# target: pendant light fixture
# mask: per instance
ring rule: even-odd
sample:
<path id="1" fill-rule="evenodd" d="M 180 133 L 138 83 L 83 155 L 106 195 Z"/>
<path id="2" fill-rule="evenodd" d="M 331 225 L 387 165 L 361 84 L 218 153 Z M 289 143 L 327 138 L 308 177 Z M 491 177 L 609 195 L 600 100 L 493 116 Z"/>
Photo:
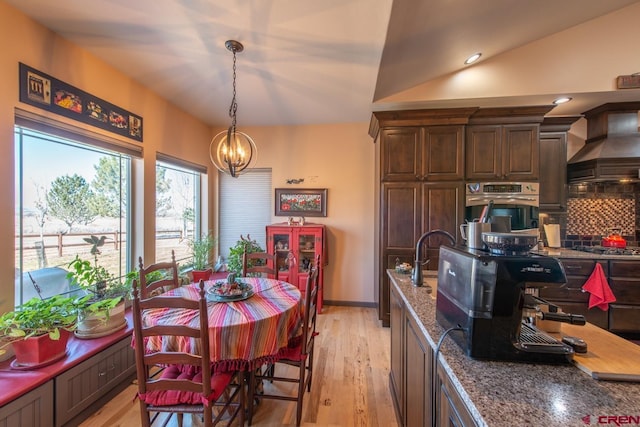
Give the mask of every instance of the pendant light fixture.
<path id="1" fill-rule="evenodd" d="M 229 115 L 231 119 L 231 125 L 227 130 L 219 133 L 212 140 L 209 147 L 211 161 L 219 170 L 232 176 L 237 177 L 255 164 L 257 157 L 257 149 L 255 144 L 251 137 L 244 133 L 237 131 L 236 126 L 237 103 L 236 100 L 236 53 L 244 50 L 243 46 L 240 42 L 233 40 L 229 40 L 225 42 L 226 48 L 233 53 L 233 95 L 229 111 Z"/>

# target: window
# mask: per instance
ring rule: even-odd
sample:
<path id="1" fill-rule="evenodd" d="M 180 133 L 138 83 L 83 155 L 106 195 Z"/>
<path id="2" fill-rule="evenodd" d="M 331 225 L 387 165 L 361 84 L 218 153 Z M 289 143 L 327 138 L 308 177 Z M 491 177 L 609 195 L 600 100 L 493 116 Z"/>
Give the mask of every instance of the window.
<path id="1" fill-rule="evenodd" d="M 200 192 L 200 172 L 186 167 L 177 165 L 166 160 L 157 162 L 156 169 L 156 262 L 171 261 L 171 250 L 174 250 L 177 261 L 188 260 L 180 264 L 187 264 L 191 262 L 191 256 L 188 241 L 195 235 L 201 235 L 200 220 L 201 203 Z"/>
<path id="2" fill-rule="evenodd" d="M 236 178 L 223 173 L 219 173 L 220 188 L 219 193 L 219 221 L 220 225 L 219 240 L 220 254 L 226 259 L 229 253 L 229 248 L 235 246 L 241 235 L 245 237 L 249 235 L 260 244 L 262 248 L 266 250 L 266 226 L 271 222 L 271 202 L 273 198 L 270 169 L 253 169 Z"/>
<path id="3" fill-rule="evenodd" d="M 91 245 L 84 240 L 93 235 L 100 237 L 105 236 L 105 243 L 96 259 L 116 277 L 122 277 L 128 270 L 128 244 L 129 216 L 127 207 L 130 193 L 130 178 L 131 156 L 105 148 L 104 141 L 92 140 L 91 136 L 83 137 L 83 130 L 72 139 L 59 136 L 72 134 L 44 125 L 36 124 L 37 131 L 20 125 L 15 126 L 15 165 L 16 177 L 15 222 L 16 226 L 15 253 L 15 304 L 19 305 L 33 297 L 49 297 L 56 294 L 70 292 L 73 287 L 66 278 L 68 264 L 78 255 L 83 259 L 94 261 L 94 256 L 90 254 Z M 54 132 L 40 132 L 44 128 Z M 16 123 L 25 122 L 17 117 Z"/>

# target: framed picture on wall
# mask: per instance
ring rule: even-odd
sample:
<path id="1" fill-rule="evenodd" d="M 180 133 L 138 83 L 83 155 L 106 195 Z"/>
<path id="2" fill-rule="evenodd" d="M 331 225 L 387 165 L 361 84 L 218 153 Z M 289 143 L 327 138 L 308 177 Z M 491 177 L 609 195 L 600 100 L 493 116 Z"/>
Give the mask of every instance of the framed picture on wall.
<path id="1" fill-rule="evenodd" d="M 327 217 L 327 189 L 293 189 L 275 188 L 275 216 L 292 216 Z"/>
<path id="2" fill-rule="evenodd" d="M 82 90 L 19 62 L 20 101 L 65 117 L 123 136 L 133 139 L 139 142 L 143 142 L 143 121 L 142 117 L 94 96 Z"/>

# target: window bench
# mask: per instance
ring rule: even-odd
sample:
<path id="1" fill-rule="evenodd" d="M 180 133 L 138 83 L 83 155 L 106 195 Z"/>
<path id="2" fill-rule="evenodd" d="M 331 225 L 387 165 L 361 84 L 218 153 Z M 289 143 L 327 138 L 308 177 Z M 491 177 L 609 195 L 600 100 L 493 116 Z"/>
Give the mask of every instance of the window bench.
<path id="1" fill-rule="evenodd" d="M 93 339 L 80 339 L 73 336 L 69 339 L 66 357 L 48 366 L 32 370 L 20 370 L 12 369 L 9 360 L 0 363 L 0 426 L 53 426 L 60 427 L 79 424 L 101 406 L 129 385 L 135 376 L 135 359 L 131 341 L 133 326 L 130 309 L 126 314 L 127 326 L 121 330 L 107 336 Z"/>

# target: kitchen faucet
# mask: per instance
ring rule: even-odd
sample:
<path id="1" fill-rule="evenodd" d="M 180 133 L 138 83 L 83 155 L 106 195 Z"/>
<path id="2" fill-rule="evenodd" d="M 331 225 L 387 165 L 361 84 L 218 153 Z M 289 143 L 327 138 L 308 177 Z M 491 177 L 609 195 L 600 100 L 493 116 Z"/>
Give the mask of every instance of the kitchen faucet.
<path id="1" fill-rule="evenodd" d="M 416 256 L 412 276 L 412 285 L 419 287 L 423 286 L 422 261 L 422 250 L 421 250 L 423 242 L 429 237 L 433 235 L 441 235 L 447 237 L 450 241 L 453 247 L 456 243 L 456 242 L 454 237 L 448 232 L 440 229 L 436 229 L 425 233 L 418 239 L 416 246 Z"/>

